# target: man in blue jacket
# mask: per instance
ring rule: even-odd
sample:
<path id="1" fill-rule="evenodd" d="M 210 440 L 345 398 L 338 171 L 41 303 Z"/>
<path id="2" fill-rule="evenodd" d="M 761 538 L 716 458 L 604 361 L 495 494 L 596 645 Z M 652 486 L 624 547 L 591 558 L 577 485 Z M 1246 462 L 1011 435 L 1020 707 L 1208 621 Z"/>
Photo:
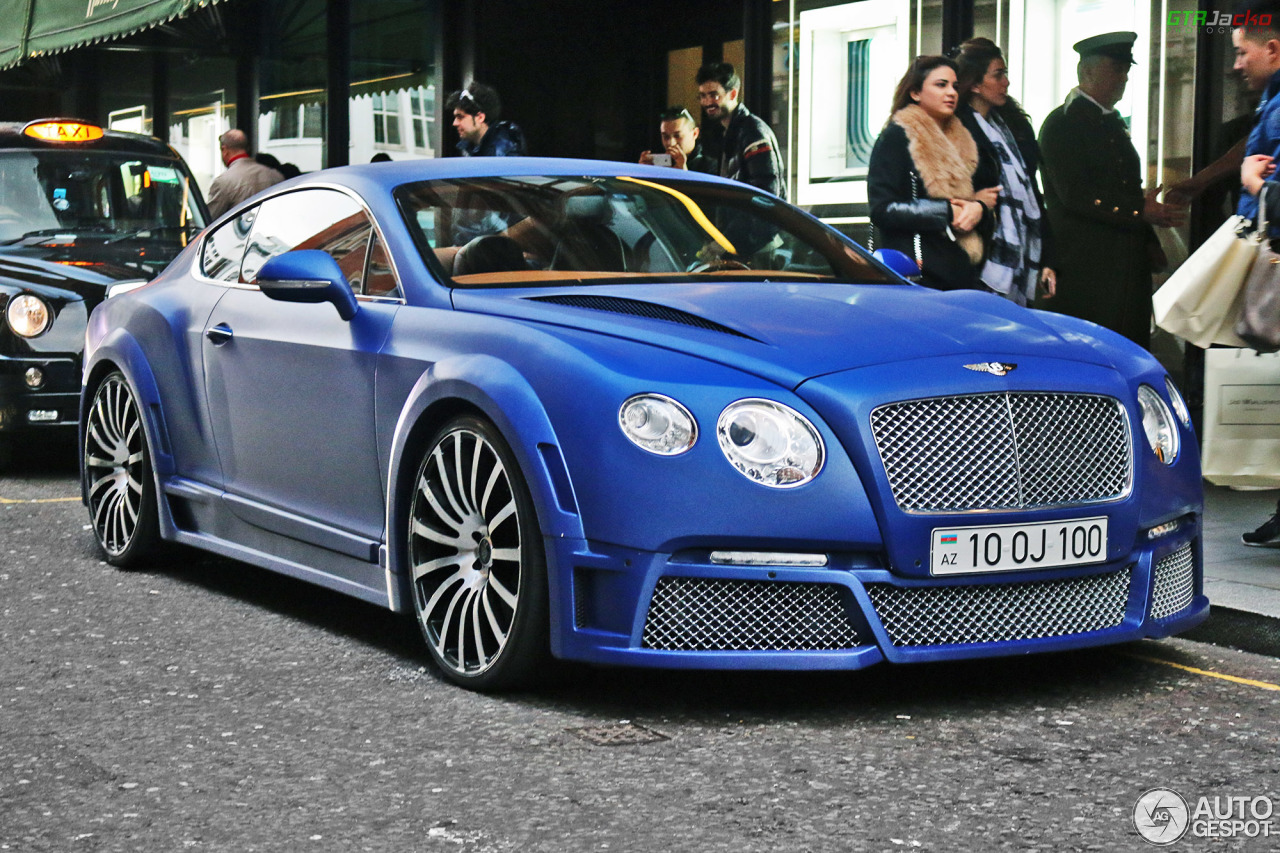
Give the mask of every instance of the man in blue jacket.
<path id="1" fill-rule="evenodd" d="M 1232 37 L 1236 57 L 1234 66 L 1251 90 L 1262 92 L 1255 123 L 1247 141 L 1242 172 L 1243 190 L 1236 211 L 1242 216 L 1256 221 L 1258 210 L 1258 199 L 1264 178 L 1274 170 L 1274 161 L 1280 154 L 1280 3 L 1270 2 L 1248 2 L 1237 9 L 1236 18 L 1246 24 L 1233 30 Z M 1254 531 L 1243 533 L 1243 544 L 1259 547 L 1280 547 L 1280 503 L 1275 514 Z M 1279 188 L 1273 182 L 1267 194 L 1268 212 L 1273 216 L 1277 211 L 1273 196 L 1280 195 Z"/>

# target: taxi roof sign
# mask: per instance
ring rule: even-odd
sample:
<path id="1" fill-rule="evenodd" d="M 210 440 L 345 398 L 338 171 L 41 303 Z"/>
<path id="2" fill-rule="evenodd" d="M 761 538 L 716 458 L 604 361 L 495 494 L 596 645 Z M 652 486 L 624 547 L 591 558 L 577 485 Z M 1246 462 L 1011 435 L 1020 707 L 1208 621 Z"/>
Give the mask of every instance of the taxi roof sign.
<path id="1" fill-rule="evenodd" d="M 105 133 L 101 127 L 86 122 L 64 119 L 35 121 L 25 126 L 22 132 L 26 135 L 45 141 L 58 143 L 85 142 L 101 139 Z"/>

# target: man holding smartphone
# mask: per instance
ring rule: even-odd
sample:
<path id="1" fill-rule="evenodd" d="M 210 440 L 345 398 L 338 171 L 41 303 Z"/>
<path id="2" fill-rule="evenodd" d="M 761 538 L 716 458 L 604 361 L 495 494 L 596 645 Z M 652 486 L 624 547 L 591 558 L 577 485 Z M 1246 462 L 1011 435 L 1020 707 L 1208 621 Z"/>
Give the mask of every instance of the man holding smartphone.
<path id="1" fill-rule="evenodd" d="M 686 108 L 675 106 L 663 111 L 660 115 L 660 137 L 665 150 L 657 153 L 645 150 L 639 158 L 640 164 L 665 166 L 710 174 L 718 174 L 718 164 L 712 159 L 703 155 L 698 141 L 699 129 L 693 117 Z"/>

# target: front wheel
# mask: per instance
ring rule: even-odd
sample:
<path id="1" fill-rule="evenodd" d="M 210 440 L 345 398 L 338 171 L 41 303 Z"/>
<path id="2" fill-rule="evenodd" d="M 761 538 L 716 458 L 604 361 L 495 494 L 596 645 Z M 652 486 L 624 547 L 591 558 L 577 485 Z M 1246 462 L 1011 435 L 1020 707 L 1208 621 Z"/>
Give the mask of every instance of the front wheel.
<path id="1" fill-rule="evenodd" d="M 433 436 L 418 468 L 410 509 L 408 547 L 415 614 L 431 654 L 447 678 L 461 685 L 480 690 L 508 689 L 531 681 L 549 660 L 549 622 L 545 559 L 532 499 L 510 448 L 494 426 L 481 419 L 465 415 L 449 422 Z"/>
<path id="2" fill-rule="evenodd" d="M 159 531 L 155 485 L 139 407 L 127 381 L 121 372 L 113 372 L 97 387 L 85 421 L 83 473 L 92 529 L 107 562 L 120 567 L 133 567 L 154 547 L 159 538 Z"/>

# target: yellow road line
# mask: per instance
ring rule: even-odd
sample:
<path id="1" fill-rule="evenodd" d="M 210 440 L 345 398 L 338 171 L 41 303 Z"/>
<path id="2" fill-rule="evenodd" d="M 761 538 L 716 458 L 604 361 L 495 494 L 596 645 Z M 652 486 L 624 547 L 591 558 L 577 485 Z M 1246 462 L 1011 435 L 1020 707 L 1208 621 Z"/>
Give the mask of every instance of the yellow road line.
<path id="1" fill-rule="evenodd" d="M 1196 668 L 1153 657 L 1130 653 L 1126 653 L 1127 656 L 1135 659 L 1167 666 L 1206 677 L 1214 678 L 1271 691 L 1280 691 L 1280 685 Z"/>
<path id="2" fill-rule="evenodd" d="M 42 499 L 12 499 L 0 497 L 0 505 L 7 504 L 36 504 L 80 501 L 80 497 L 69 497 Z"/>

